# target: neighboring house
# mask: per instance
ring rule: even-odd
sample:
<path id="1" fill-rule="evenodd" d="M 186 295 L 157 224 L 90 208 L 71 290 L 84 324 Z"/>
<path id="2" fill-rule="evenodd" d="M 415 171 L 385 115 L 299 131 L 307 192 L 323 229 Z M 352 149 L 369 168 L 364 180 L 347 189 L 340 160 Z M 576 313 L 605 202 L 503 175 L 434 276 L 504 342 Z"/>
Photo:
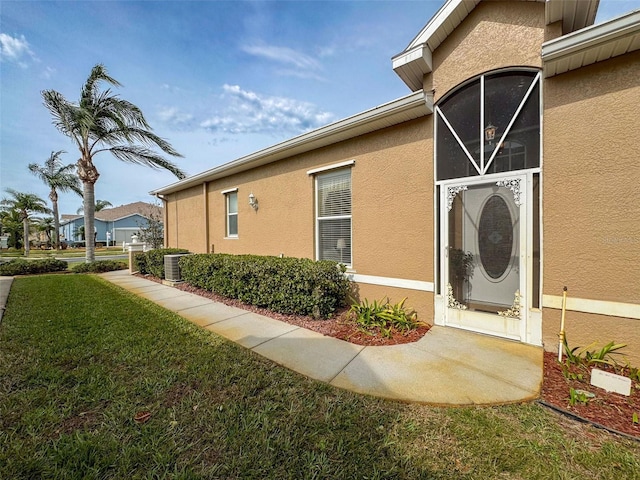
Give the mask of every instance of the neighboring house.
<path id="1" fill-rule="evenodd" d="M 111 245 L 117 245 L 123 242 L 131 242 L 131 236 L 142 228 L 147 227 L 149 219 L 163 219 L 162 207 L 144 202 L 133 203 L 99 211 L 95 213 L 95 222 L 96 242 L 106 244 L 108 232 Z M 69 243 L 82 241 L 80 228 L 84 226 L 84 215 L 62 215 L 61 217 L 61 238 Z"/>
<path id="2" fill-rule="evenodd" d="M 628 343 L 629 358 L 640 367 L 640 202 L 638 198 L 640 168 L 640 10 L 594 26 L 598 0 L 508 1 L 448 0 L 402 52 L 392 59 L 393 69 L 414 93 L 154 191 L 165 204 L 165 244 L 198 252 L 248 253 L 326 259 L 345 262 L 362 298 L 401 300 L 404 296 L 426 322 L 557 348 L 563 287 L 568 286 L 567 336 L 572 345 L 614 341 Z"/>

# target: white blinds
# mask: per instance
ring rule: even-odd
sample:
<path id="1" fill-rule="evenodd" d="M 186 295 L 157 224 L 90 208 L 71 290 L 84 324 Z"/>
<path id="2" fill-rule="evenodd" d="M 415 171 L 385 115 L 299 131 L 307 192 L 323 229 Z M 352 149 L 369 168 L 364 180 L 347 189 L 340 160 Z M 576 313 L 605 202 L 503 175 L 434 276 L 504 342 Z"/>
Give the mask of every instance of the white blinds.
<path id="1" fill-rule="evenodd" d="M 318 260 L 331 260 L 349 265 L 351 265 L 351 169 L 343 169 L 317 176 L 317 210 Z"/>

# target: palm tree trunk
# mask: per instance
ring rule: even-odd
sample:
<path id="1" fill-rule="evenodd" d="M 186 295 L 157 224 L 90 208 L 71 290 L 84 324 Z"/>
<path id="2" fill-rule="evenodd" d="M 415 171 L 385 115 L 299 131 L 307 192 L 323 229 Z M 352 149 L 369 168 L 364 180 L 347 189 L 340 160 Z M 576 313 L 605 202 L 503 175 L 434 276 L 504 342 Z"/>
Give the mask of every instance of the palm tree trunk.
<path id="1" fill-rule="evenodd" d="M 30 252 L 29 233 L 29 219 L 26 215 L 23 219 L 23 225 L 24 247 L 24 255 L 25 257 L 29 257 Z"/>
<path id="2" fill-rule="evenodd" d="M 55 201 L 52 197 L 52 206 L 54 221 L 54 236 L 53 241 L 55 250 L 59 250 L 60 248 L 59 229 L 60 227 L 57 198 L 57 195 L 55 195 Z"/>
<path id="3" fill-rule="evenodd" d="M 95 184 L 89 181 L 83 181 L 83 188 L 84 214 L 85 238 L 86 255 L 85 259 L 86 263 L 91 263 L 95 261 L 95 237 L 94 233 L 95 227 Z"/>

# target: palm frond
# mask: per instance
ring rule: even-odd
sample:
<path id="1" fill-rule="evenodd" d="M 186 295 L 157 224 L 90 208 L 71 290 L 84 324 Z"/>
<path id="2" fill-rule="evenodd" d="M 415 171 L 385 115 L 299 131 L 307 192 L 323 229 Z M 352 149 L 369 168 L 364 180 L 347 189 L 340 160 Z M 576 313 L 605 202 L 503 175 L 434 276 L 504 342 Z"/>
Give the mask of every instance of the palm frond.
<path id="1" fill-rule="evenodd" d="M 174 174 L 177 178 L 182 179 L 187 175 L 174 164 L 152 150 L 147 148 L 135 145 L 118 145 L 104 150 L 111 152 L 115 157 L 124 162 L 142 165 L 157 169 L 164 169 L 169 171 Z"/>

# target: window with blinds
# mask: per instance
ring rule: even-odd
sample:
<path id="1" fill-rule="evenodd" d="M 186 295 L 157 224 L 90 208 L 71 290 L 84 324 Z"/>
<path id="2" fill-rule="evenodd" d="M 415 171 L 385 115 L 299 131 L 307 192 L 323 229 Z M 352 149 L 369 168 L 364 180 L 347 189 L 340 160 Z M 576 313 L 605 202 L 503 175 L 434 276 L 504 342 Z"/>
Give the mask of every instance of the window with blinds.
<path id="1" fill-rule="evenodd" d="M 227 237 L 238 237 L 238 203 L 237 192 L 231 192 L 226 194 L 226 216 L 227 220 L 226 225 L 226 231 Z"/>
<path id="2" fill-rule="evenodd" d="M 351 169 L 347 168 L 317 175 L 316 179 L 317 207 L 317 259 L 322 260 L 331 260 L 348 265 L 352 265 L 351 243 Z"/>

